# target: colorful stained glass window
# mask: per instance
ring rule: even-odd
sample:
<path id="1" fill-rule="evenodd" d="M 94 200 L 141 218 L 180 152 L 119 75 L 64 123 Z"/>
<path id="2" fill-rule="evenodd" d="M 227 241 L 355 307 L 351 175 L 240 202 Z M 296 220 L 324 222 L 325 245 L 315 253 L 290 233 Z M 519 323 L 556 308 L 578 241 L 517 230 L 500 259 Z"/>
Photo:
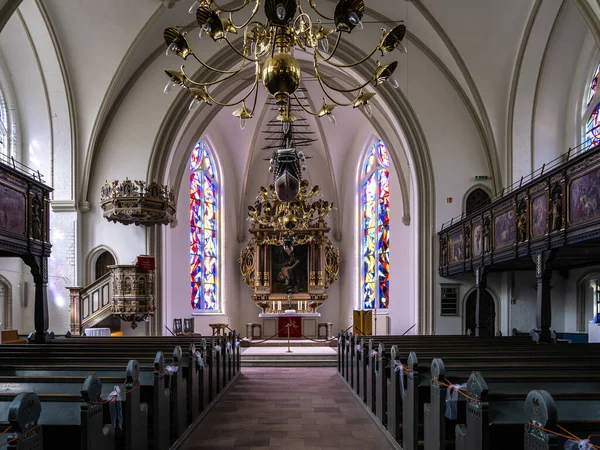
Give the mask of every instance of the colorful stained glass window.
<path id="1" fill-rule="evenodd" d="M 587 141 L 589 148 L 600 144 L 600 103 L 594 109 L 586 125 L 585 141 Z"/>
<path id="2" fill-rule="evenodd" d="M 361 244 L 362 266 L 362 309 L 388 308 L 389 304 L 389 208 L 390 204 L 389 191 L 389 154 L 386 146 L 381 140 L 371 146 L 365 159 L 361 181 L 361 221 L 362 239 Z"/>
<path id="3" fill-rule="evenodd" d="M 218 275 L 217 271 L 218 253 L 218 208 L 219 192 L 215 168 L 210 152 L 205 142 L 201 141 L 195 146 L 190 159 L 190 258 L 191 306 L 194 311 L 211 311 L 218 310 Z"/>
<path id="4" fill-rule="evenodd" d="M 595 70 L 593 75 L 587 95 L 587 106 L 589 107 L 591 103 L 596 92 L 598 83 L 600 76 L 600 65 L 598 65 Z"/>

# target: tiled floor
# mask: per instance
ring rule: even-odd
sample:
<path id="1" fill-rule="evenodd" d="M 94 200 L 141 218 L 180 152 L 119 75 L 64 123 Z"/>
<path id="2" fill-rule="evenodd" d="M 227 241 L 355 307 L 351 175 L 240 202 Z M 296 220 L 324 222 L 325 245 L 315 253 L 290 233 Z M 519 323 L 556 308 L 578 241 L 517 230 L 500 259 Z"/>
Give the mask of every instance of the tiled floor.
<path id="1" fill-rule="evenodd" d="M 183 449 L 209 448 L 254 449 L 328 449 L 384 450 L 393 448 L 365 411 L 338 376 L 335 368 L 250 368 L 243 368 L 239 379 L 194 431 Z"/>

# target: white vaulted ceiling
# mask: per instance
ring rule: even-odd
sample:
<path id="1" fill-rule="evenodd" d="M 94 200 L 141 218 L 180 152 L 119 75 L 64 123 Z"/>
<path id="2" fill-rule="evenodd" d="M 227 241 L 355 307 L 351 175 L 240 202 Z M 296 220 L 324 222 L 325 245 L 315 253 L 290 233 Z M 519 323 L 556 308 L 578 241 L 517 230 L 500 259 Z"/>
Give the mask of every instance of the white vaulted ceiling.
<path id="1" fill-rule="evenodd" d="M 555 108 L 566 109 L 565 102 L 572 101 L 567 94 L 560 104 L 550 93 L 551 88 L 570 93 L 575 63 L 585 39 L 593 39 L 598 17 L 588 15 L 595 11 L 593 1 L 489 0 L 459 0 L 452 2 L 440 0 L 366 0 L 365 31 L 352 33 L 350 40 L 356 50 L 368 51 L 378 39 L 383 20 L 404 20 L 408 28 L 407 55 L 397 53 L 383 60 L 398 59 L 399 67 L 396 75 L 402 92 L 423 124 L 428 121 L 427 108 L 440 108 L 435 95 L 430 96 L 411 81 L 411 74 L 426 71 L 421 78 L 443 80 L 471 122 L 478 149 L 474 158 L 481 158 L 486 171 L 492 176 L 491 189 L 498 190 L 521 172 L 514 169 L 514 161 L 525 162 L 525 172 L 541 161 L 534 154 L 535 105 L 545 101 Z M 61 80 L 66 84 L 72 116 L 70 122 L 76 168 L 76 197 L 79 202 L 92 201 L 91 183 L 95 166 L 102 152 L 110 151 L 104 145 L 116 118 L 123 122 L 123 105 L 127 98 L 137 103 L 138 113 L 167 117 L 176 96 L 154 101 L 153 95 L 162 89 L 163 77 L 154 76 L 163 68 L 178 68 L 180 60 L 165 57 L 162 33 L 166 26 L 189 26 L 195 18 L 187 12 L 190 1 L 129 0 L 83 1 L 45 0 L 25 0 L 21 8 L 38 9 L 55 40 L 56 57 L 64 71 Z M 0 46 L 13 81 L 17 103 L 30 101 L 19 78 L 22 71 L 44 72 L 47 68 L 27 61 L 16 63 L 20 49 L 42 51 L 45 43 L 28 30 L 35 24 L 17 10 L 0 37 Z M 336 149 L 349 146 L 364 127 L 365 115 L 352 109 L 344 112 L 337 110 L 343 126 L 333 130 L 326 122 L 313 126 L 321 135 L 313 150 L 330 169 L 332 193 L 340 187 L 335 180 L 344 176 L 344 153 Z M 250 172 L 263 163 L 255 163 L 258 143 L 255 133 L 238 131 L 236 121 L 223 112 L 216 115 L 214 125 L 227 143 L 236 149 L 234 168 L 240 193 Z M 411 178 L 410 164 L 417 158 L 436 158 L 433 149 L 430 155 L 403 155 L 401 167 L 407 180 Z M 200 54 L 208 58 L 223 52 L 223 46 L 205 40 L 201 44 Z M 559 134 L 560 140 L 548 157 L 566 147 L 572 138 Z M 321 105 L 321 93 L 307 82 L 314 105 Z M 333 10 L 334 0 L 321 0 L 323 10 Z M 0 2 L 0 11 L 4 11 L 15 2 Z M 560 31 L 567 26 L 575 32 L 568 36 Z M 156 137 L 155 127 L 144 132 Z M 51 86 L 42 82 L 41 89 L 52 90 Z M 563 78 L 552 73 L 562 69 Z"/>

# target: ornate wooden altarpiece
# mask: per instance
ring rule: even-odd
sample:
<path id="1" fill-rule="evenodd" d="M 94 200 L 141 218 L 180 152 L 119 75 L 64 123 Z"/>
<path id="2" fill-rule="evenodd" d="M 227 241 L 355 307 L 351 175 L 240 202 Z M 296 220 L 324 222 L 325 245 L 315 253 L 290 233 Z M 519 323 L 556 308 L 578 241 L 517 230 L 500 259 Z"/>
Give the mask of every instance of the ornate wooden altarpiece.
<path id="1" fill-rule="evenodd" d="M 326 289 L 338 279 L 339 265 L 341 261 L 339 250 L 333 244 L 327 235 L 330 229 L 324 219 L 331 210 L 332 204 L 323 200 L 308 201 L 319 193 L 318 185 L 309 190 L 308 182 L 303 181 L 298 196 L 292 202 L 280 202 L 272 185 L 267 188 L 262 187 L 255 205 L 249 207 L 249 216 L 252 224 L 249 230 L 253 237 L 242 252 L 239 261 L 243 281 L 253 290 L 252 300 L 261 308 L 263 313 L 282 313 L 286 310 L 295 310 L 299 312 L 314 313 L 327 299 Z"/>
<path id="2" fill-rule="evenodd" d="M 44 342 L 49 338 L 48 327 L 49 322 L 47 301 L 48 261 L 51 252 L 49 218 L 50 204 L 49 196 L 52 189 L 43 183 L 40 173 L 20 164 L 11 158 L 1 157 L 0 162 L 0 257 L 19 257 L 30 267 L 35 285 L 35 301 L 34 318 L 35 332 L 32 339 L 39 343 Z"/>

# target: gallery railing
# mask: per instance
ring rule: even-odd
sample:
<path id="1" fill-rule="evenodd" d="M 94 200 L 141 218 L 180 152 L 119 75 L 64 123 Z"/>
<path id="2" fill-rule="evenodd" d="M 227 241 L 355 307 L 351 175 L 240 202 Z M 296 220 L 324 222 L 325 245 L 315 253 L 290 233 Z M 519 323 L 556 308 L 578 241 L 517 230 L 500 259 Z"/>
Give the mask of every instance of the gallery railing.
<path id="1" fill-rule="evenodd" d="M 600 146 L 593 144 L 591 139 L 543 166 L 528 176 L 505 188 L 493 198 L 491 203 L 468 215 L 459 216 L 444 224 L 439 233 L 439 271 L 442 276 L 463 272 L 515 258 L 533 254 L 549 249 L 600 236 Z"/>

